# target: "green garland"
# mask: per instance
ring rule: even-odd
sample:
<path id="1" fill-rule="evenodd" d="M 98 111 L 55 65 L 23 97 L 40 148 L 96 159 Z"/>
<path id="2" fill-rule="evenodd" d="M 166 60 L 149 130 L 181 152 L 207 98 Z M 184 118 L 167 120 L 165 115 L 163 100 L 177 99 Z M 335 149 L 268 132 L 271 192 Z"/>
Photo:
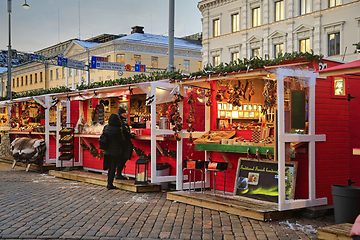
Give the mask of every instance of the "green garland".
<path id="1" fill-rule="evenodd" d="M 184 74 L 181 70 L 171 71 L 154 71 L 147 75 L 144 73 L 134 75 L 133 77 L 121 78 L 113 80 L 109 80 L 98 82 L 94 82 L 89 85 L 82 84 L 77 86 L 77 90 L 81 90 L 120 85 L 134 84 L 135 83 L 157 81 L 162 79 L 179 80 L 186 78 L 208 76 L 210 70 L 216 74 L 221 74 L 242 71 L 249 69 L 261 69 L 267 66 L 272 66 L 277 65 L 286 60 L 293 60 L 303 58 L 308 62 L 316 61 L 317 63 L 322 62 L 323 55 L 316 55 L 311 49 L 311 53 L 305 52 L 279 53 L 277 57 L 271 60 L 267 54 L 264 59 L 260 57 L 256 57 L 251 59 L 244 58 L 243 60 L 238 59 L 229 63 L 222 63 L 217 66 L 212 66 L 211 64 L 207 64 L 202 71 L 194 72 L 188 75 Z M 72 90 L 64 85 L 60 87 L 40 90 L 35 90 L 20 94 L 13 92 L 13 99 L 18 98 L 41 95 L 54 93 L 69 92 Z M 10 99 L 7 97 L 0 97 L 0 101 L 6 100 Z"/>
<path id="2" fill-rule="evenodd" d="M 81 147 L 85 150 L 90 150 L 90 152 L 93 157 L 97 157 L 100 158 L 104 155 L 104 151 L 102 150 L 100 150 L 100 153 L 98 149 L 97 150 L 93 143 L 90 143 L 90 149 L 85 143 L 81 143 Z"/>

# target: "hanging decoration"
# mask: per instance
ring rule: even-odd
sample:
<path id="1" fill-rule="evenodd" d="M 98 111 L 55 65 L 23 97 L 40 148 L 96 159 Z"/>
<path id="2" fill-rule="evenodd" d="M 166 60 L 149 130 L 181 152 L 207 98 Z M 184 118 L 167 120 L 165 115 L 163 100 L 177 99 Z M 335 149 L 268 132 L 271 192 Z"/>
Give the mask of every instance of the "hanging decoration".
<path id="1" fill-rule="evenodd" d="M 190 111 L 188 118 L 187 117 L 186 121 L 188 124 L 187 132 L 189 132 L 189 137 L 188 141 L 191 143 L 193 143 L 192 131 L 193 133 L 195 130 L 193 126 L 193 123 L 195 123 L 195 119 L 193 115 L 195 113 L 195 109 L 193 105 L 196 101 L 192 93 L 191 92 L 187 102 L 190 106 Z"/>
<path id="2" fill-rule="evenodd" d="M 184 100 L 184 97 L 179 93 L 175 93 L 173 98 L 172 99 L 172 103 L 173 104 L 169 105 L 168 114 L 167 116 L 174 125 L 173 129 L 171 129 L 175 132 L 173 136 L 176 141 L 180 141 L 181 139 L 179 133 L 183 128 L 182 119 L 179 112 L 179 108 L 178 104 Z"/>

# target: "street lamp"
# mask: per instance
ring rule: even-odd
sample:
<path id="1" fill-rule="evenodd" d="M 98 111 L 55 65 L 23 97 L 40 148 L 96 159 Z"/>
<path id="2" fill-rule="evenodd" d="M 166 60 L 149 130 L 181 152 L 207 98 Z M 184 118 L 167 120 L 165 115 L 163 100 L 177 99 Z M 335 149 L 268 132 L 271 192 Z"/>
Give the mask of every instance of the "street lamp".
<path id="1" fill-rule="evenodd" d="M 26 0 L 25 1 L 25 2 L 22 6 L 23 8 L 28 9 L 30 7 L 26 2 Z"/>
<path id="2" fill-rule="evenodd" d="M 8 72 L 7 92 L 7 96 L 12 100 L 11 83 L 11 68 L 12 64 L 11 43 L 11 2 L 12 2 L 11 0 L 7 0 L 8 14 L 8 31 L 9 35 L 8 54 L 8 69 L 7 74 Z M 24 9 L 25 8 L 29 8 L 29 6 L 26 2 L 26 0 L 25 0 L 25 4 L 23 4 Z"/>

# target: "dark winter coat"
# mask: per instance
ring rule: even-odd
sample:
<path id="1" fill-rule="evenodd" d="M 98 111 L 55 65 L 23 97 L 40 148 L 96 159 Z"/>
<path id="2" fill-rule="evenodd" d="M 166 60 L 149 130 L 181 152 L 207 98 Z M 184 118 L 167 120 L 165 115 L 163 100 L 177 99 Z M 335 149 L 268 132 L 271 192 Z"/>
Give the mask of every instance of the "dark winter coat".
<path id="1" fill-rule="evenodd" d="M 104 154 L 107 155 L 116 156 L 122 154 L 123 146 L 123 145 L 125 141 L 123 133 L 122 124 L 120 119 L 118 115 L 116 114 L 112 114 L 109 118 L 108 125 L 104 126 L 103 132 L 106 136 L 106 142 L 107 146 L 104 150 Z"/>
<path id="2" fill-rule="evenodd" d="M 126 160 L 130 159 L 132 154 L 133 149 L 133 145 L 131 141 L 132 136 L 131 131 L 129 126 L 126 122 L 126 120 L 124 117 L 120 116 L 122 127 L 124 139 L 124 153 L 122 154 Z"/>

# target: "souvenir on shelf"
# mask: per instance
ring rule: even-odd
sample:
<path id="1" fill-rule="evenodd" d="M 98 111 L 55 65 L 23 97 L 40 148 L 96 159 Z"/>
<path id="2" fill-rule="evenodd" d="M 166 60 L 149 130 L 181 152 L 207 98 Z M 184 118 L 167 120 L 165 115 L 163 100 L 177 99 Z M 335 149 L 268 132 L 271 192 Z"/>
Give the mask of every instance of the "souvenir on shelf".
<path id="1" fill-rule="evenodd" d="M 235 131 L 231 131 L 213 130 L 215 131 L 210 131 L 198 138 L 193 142 L 196 144 L 220 144 L 222 139 L 228 139 L 234 136 L 236 132 Z"/>

